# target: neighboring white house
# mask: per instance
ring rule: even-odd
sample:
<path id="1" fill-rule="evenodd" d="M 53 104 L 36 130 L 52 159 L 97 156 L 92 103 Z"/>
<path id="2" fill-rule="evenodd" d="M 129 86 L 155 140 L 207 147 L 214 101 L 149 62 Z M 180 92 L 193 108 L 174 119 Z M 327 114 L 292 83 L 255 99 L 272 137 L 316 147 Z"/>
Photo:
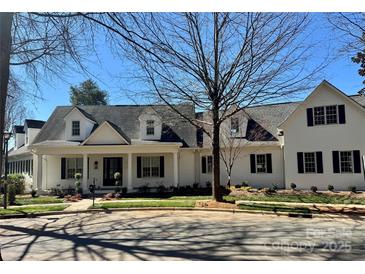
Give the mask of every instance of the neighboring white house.
<path id="1" fill-rule="evenodd" d="M 45 190 L 58 187 L 66 189 L 74 186 L 74 174 L 79 173 L 83 174 L 82 185 L 85 192 L 94 181 L 98 190 L 108 190 L 114 187 L 114 172 L 121 172 L 123 185 L 131 192 L 146 184 L 150 187 L 191 185 L 198 182 L 202 187 L 212 180 L 212 160 L 209 138 L 166 106 L 58 106 L 36 136 L 27 119 L 23 129 L 15 126 L 16 147 L 9 154 L 11 172 L 19 172 L 18 168 L 14 168 L 14 164 L 17 160 L 33 159 L 34 165 L 25 170 L 33 174 L 33 183 L 38 189 Z M 291 183 L 295 183 L 299 189 L 308 189 L 313 185 L 325 190 L 330 183 L 338 190 L 344 190 L 351 186 L 355 186 L 359 189 L 365 189 L 363 156 L 365 152 L 365 96 L 347 96 L 324 80 L 303 102 L 283 103 L 250 107 L 237 114 L 224 124 L 230 134 L 221 138 L 235 138 L 239 140 L 240 152 L 234 164 L 231 179 L 232 184 L 240 184 L 244 181 L 254 187 L 270 187 L 274 184 L 282 188 L 289 188 Z M 196 117 L 200 120 L 209 120 L 209 113 L 196 113 L 192 105 L 184 104 L 175 106 L 179 111 L 192 118 Z M 221 166 L 221 184 L 227 183 L 227 175 L 222 161 Z"/>

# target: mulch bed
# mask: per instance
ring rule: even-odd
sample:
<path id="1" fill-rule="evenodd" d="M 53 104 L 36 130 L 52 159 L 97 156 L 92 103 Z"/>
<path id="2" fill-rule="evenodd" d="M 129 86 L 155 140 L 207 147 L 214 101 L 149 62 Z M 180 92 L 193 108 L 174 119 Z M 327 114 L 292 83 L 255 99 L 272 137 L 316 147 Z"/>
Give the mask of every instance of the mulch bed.
<path id="1" fill-rule="evenodd" d="M 223 202 L 219 202 L 211 200 L 206 200 L 208 201 L 197 201 L 195 205 L 195 207 L 208 208 L 216 208 L 233 209 L 237 209 L 239 208 L 236 204 Z"/>

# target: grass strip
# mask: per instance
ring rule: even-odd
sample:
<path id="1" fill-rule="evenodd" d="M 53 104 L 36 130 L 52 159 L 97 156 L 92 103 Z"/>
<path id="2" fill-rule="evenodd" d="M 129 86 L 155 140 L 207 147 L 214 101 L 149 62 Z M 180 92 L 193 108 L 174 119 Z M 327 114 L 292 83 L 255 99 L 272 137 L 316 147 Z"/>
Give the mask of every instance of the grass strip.
<path id="1" fill-rule="evenodd" d="M 167 207 L 194 207 L 195 205 L 195 201 L 193 200 L 167 200 L 155 201 L 151 201 L 145 200 L 147 201 L 127 202 L 116 202 L 100 203 L 96 203 L 94 208 L 110 209 L 113 208 L 134 208 L 153 207 L 162 207 L 160 208 Z"/>
<path id="2" fill-rule="evenodd" d="M 68 207 L 68 205 L 54 205 L 50 206 L 30 206 L 18 208 L 4 209 L 0 209 L 0 215 L 20 214 L 40 213 L 44 212 L 55 211 L 63 211 L 64 209 Z"/>

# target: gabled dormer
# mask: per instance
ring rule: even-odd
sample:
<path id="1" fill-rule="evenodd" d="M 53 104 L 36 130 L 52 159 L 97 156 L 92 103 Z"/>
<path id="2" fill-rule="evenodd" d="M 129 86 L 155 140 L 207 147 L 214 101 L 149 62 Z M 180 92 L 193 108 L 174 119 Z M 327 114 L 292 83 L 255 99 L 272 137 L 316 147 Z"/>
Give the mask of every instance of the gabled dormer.
<path id="1" fill-rule="evenodd" d="M 14 143 L 14 148 L 15 150 L 20 148 L 21 147 L 25 144 L 25 135 L 24 126 L 16 125 L 13 129 L 14 139 L 15 145 Z"/>
<path id="2" fill-rule="evenodd" d="M 156 113 L 156 111 L 151 108 L 147 108 L 139 117 L 140 127 L 140 139 L 143 140 L 160 140 L 161 138 L 162 126 L 162 120 L 160 116 Z"/>
<path id="3" fill-rule="evenodd" d="M 40 131 L 45 123 L 45 121 L 30 119 L 26 119 L 24 123 L 25 141 L 25 145 L 27 146 L 33 143 L 33 141 Z"/>
<path id="4" fill-rule="evenodd" d="M 93 117 L 79 107 L 73 107 L 67 114 L 64 118 L 65 124 L 65 140 L 72 141 L 82 141 L 86 139 L 90 134 L 95 125 L 97 124 Z"/>
<path id="5" fill-rule="evenodd" d="M 97 127 L 81 145 L 130 145 L 131 141 L 129 137 L 117 126 L 111 122 L 109 121 L 104 121 L 102 124 Z"/>

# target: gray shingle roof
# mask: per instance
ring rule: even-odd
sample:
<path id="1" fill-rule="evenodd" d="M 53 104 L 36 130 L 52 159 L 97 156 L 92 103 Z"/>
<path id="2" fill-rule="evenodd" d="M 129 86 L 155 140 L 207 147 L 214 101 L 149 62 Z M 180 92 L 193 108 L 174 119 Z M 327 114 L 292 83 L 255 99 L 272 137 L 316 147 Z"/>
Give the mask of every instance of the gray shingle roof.
<path id="1" fill-rule="evenodd" d="M 274 136 L 277 137 L 277 129 L 280 124 L 294 111 L 301 102 L 288 102 L 286 103 L 272 104 L 253 107 L 249 107 L 245 109 L 246 113 L 254 120 Z"/>
<path id="2" fill-rule="evenodd" d="M 140 122 L 138 118 L 142 113 L 146 113 L 151 107 L 161 117 L 163 125 L 161 140 L 163 142 L 182 142 L 184 146 L 192 147 L 196 146 L 196 130 L 191 124 L 181 117 L 167 106 L 161 105 L 152 106 L 146 105 L 141 106 L 133 105 L 126 105 L 108 106 L 96 105 L 94 106 L 78 106 L 78 108 L 85 112 L 96 121 L 99 125 L 106 121 L 110 121 L 129 137 L 129 139 L 139 139 Z M 35 139 L 33 144 L 53 140 L 62 140 L 63 138 L 62 134 L 65 125 L 64 118 L 73 107 L 71 106 L 58 106 L 54 111 L 40 132 Z M 193 105 L 184 104 L 176 106 L 177 109 L 185 115 L 194 119 L 195 111 Z"/>
<path id="3" fill-rule="evenodd" d="M 25 126 L 26 124 L 28 128 L 34 128 L 41 129 L 46 122 L 41 120 L 26 119 L 25 122 Z"/>

